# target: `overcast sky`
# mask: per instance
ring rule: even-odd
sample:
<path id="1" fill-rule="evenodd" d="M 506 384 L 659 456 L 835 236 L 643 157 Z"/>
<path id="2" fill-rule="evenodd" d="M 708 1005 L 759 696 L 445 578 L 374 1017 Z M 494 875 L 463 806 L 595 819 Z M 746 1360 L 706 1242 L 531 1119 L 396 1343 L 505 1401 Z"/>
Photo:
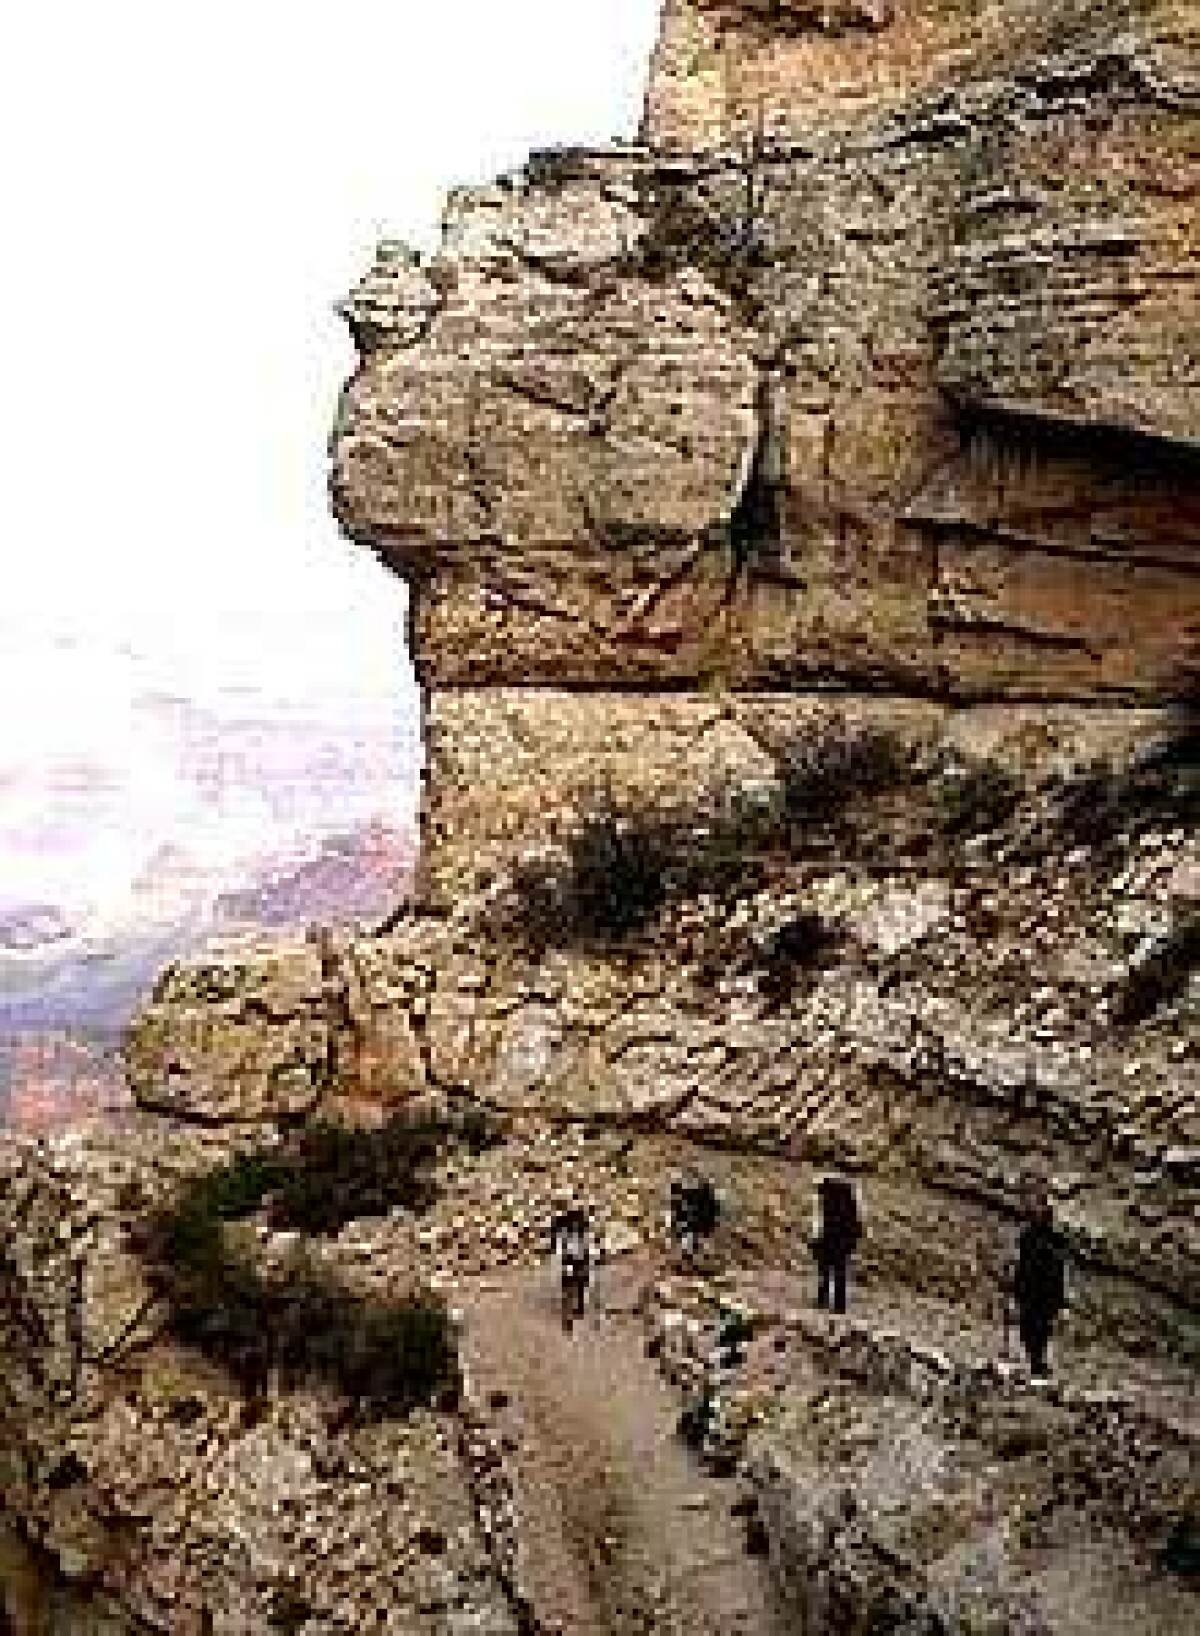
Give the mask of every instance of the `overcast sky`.
<path id="1" fill-rule="evenodd" d="M 352 358 L 335 306 L 386 235 L 430 246 L 445 189 L 518 164 L 530 147 L 631 135 L 636 125 L 659 0 L 212 0 L 190 7 L 145 0 L 40 0 L 8 10 L 0 75 L 0 131 L 5 161 L 0 317 L 4 467 L 0 511 L 4 571 L 0 604 L 0 795 L 21 793 L 23 851 L 7 853 L 0 806 L 0 898 L 24 896 L 36 877 L 28 819 L 55 796 L 46 770 L 63 757 L 125 768 L 128 802 L 153 783 L 158 828 L 171 828 L 171 804 L 151 772 L 136 697 L 148 684 L 218 710 L 226 698 L 394 733 L 410 776 L 412 696 L 402 661 L 399 594 L 371 559 L 340 542 L 325 508 L 325 444 L 338 389 Z"/>

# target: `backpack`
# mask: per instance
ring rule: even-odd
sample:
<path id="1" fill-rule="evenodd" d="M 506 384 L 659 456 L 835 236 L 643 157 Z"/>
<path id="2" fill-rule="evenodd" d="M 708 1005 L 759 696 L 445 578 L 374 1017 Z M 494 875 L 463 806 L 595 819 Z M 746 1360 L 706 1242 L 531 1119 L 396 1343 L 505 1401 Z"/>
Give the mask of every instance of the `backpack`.
<path id="1" fill-rule="evenodd" d="M 860 1238 L 860 1226 L 854 1190 L 850 1183 L 838 1178 L 828 1178 L 820 1184 L 819 1192 L 821 1200 L 821 1239 L 831 1249 L 852 1251 Z"/>
<path id="2" fill-rule="evenodd" d="M 573 1217 L 564 1224 L 561 1236 L 563 1270 L 577 1273 L 586 1271 L 590 1258 L 588 1235 L 586 1221 Z"/>
<path id="3" fill-rule="evenodd" d="M 1065 1254 L 1062 1238 L 1053 1228 L 1036 1222 L 1026 1226 L 1020 1235 L 1014 1293 L 1018 1304 L 1056 1314 L 1062 1309 L 1065 1297 Z"/>
<path id="4" fill-rule="evenodd" d="M 704 1179 L 691 1190 L 689 1201 L 691 1222 L 695 1231 L 702 1235 L 711 1234 L 716 1228 L 719 1216 L 719 1205 L 716 1191 L 711 1182 Z"/>

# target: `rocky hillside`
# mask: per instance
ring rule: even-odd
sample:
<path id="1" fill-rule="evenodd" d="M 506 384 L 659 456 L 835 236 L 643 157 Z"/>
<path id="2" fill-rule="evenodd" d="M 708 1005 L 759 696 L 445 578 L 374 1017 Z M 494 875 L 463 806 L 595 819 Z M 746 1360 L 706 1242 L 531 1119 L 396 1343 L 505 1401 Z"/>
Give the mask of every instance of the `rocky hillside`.
<path id="1" fill-rule="evenodd" d="M 663 1406 L 628 1360 L 644 1337 L 672 1391 L 717 1393 L 705 1469 L 736 1472 L 737 1494 L 702 1488 L 697 1510 L 750 1517 L 783 1629 L 1056 1633 L 1193 1630 L 1200 1531 L 1194 1379 L 1200 1366 L 1199 733 L 1200 530 L 1200 26 L 1184 0 L 989 0 L 667 0 L 638 144 L 536 157 L 523 173 L 451 198 L 441 249 L 427 261 L 387 244 L 345 306 L 360 356 L 334 428 L 332 495 L 345 530 L 408 579 L 428 752 L 418 907 L 378 935 L 294 942 L 271 957 L 164 972 L 127 1040 L 137 1134 L 9 1156 L 5 1293 L 35 1363 L 4 1413 L 26 1455 L 6 1499 L 47 1542 L 96 1524 L 93 1573 L 123 1601 L 142 1572 L 138 1614 L 156 1629 L 265 1630 L 294 1566 L 296 1630 L 359 1629 L 380 1598 L 421 1610 L 396 1629 L 771 1629 L 759 1580 L 687 1596 L 702 1564 L 683 1553 L 675 1581 L 646 1560 L 688 1532 L 679 1469 L 654 1440 Z M 115 1249 L 142 1209 L 237 1148 L 417 1100 L 498 1119 L 501 1145 L 445 1160 L 437 1203 L 346 1226 L 319 1254 L 342 1288 L 443 1287 L 462 1315 L 469 1407 L 372 1431 L 336 1481 L 316 1396 L 283 1392 L 251 1431 L 170 1327 L 136 1254 Z M 574 1184 L 606 1220 L 613 1259 L 613 1419 L 598 1423 L 585 1351 L 552 1379 L 532 1273 L 554 1197 Z M 1001 1296 L 1031 1188 L 1049 1187 L 1071 1251 L 1071 1300 L 1046 1388 L 1004 1351 Z M 830 1164 L 858 1177 L 868 1226 L 849 1320 L 814 1315 L 807 1244 L 813 1181 Z M 718 1177 L 725 1223 L 701 1269 L 673 1270 L 660 1219 L 669 1176 L 689 1164 Z M 395 1563 L 373 1557 L 382 1485 L 399 1466 L 425 1474 Z M 235 1468 L 246 1436 L 267 1442 L 280 1515 L 303 1509 L 322 1539 L 274 1523 Z M 428 1504 L 456 1543 L 434 1594 L 417 1511 Z M 591 1477 L 585 1506 L 550 1444 L 575 1437 Z M 159 1467 L 122 1489 L 123 1440 L 148 1441 Z M 38 1248 L 65 1210 L 62 1278 L 38 1275 Z M 653 1474 L 675 1532 L 649 1525 L 637 1461 Z M 261 1214 L 251 1237 L 264 1267 L 290 1248 Z M 189 1376 L 159 1407 L 147 1360 Z M 120 1322 L 95 1344 L 119 1267 Z M 719 1558 L 729 1519 L 694 1533 Z M 55 1477 L 65 1440 L 86 1476 Z M 717 1342 L 732 1310 L 749 1339 Z"/>

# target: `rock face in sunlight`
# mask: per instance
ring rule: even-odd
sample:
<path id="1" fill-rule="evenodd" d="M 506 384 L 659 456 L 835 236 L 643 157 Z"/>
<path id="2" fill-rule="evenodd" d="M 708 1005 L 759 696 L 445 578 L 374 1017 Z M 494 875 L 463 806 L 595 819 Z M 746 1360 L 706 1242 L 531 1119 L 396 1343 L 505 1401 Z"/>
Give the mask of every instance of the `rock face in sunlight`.
<path id="1" fill-rule="evenodd" d="M 124 1488 L 114 1452 L 132 1424 L 165 1428 L 163 1448 L 232 1448 L 221 1391 L 165 1330 L 131 1255 L 99 1278 L 111 1224 L 223 1153 L 333 1116 L 464 1105 L 503 1121 L 503 1144 L 446 1160 L 426 1226 L 398 1208 L 321 1246 L 320 1264 L 355 1288 L 402 1286 L 417 1268 L 479 1315 L 482 1275 L 505 1275 L 516 1347 L 549 1213 L 574 1188 L 596 1207 L 633 1289 L 603 1317 L 690 1399 L 704 1470 L 734 1472 L 787 1629 L 1068 1635 L 1192 1630 L 1200 1520 L 1195 1380 L 1200 1361 L 1200 843 L 1200 20 L 1186 0 L 666 0 L 638 144 L 536 155 L 522 173 L 451 196 L 441 249 L 426 261 L 386 243 L 344 307 L 360 356 L 332 437 L 332 501 L 347 534 L 408 580 L 427 757 L 416 903 L 372 935 L 332 932 L 164 972 L 125 1040 L 137 1143 L 13 1157 L 0 1196 L 17 1248 L 3 1265 L 11 1344 L 42 1336 L 10 1420 L 28 1446 L 72 1447 L 88 1475 L 56 1489 L 32 1459 L 11 1503 L 162 1629 L 175 1605 L 258 1630 L 300 1545 L 249 1478 L 230 1472 L 220 1516 L 132 1533 L 123 1557 L 83 1536 L 98 1516 L 138 1517 L 175 1458 L 156 1449 Z M 405 1427 L 395 1446 L 458 1532 L 443 1577 L 370 1559 L 360 1584 L 347 1532 L 290 1593 L 302 1631 L 365 1629 L 371 1595 L 408 1597 L 415 1629 L 733 1630 L 720 1608 L 671 1602 L 701 1573 L 640 1574 L 635 1471 L 581 1412 L 566 1415 L 597 1509 L 582 1515 L 528 1412 L 519 1438 L 498 1408 L 530 1383 L 505 1378 L 490 1395 L 468 1388 L 455 1461 L 447 1421 Z M 1054 1383 L 1032 1383 L 1008 1332 L 1016 1234 L 1039 1195 L 1050 1197 L 1070 1260 L 1069 1305 L 1053 1340 Z M 866 1222 L 847 1319 L 812 1311 L 812 1189 L 828 1168 L 856 1178 Z M 251 1434 L 277 1489 L 333 1514 L 316 1400 L 287 1391 Z M 671 1176 L 697 1166 L 716 1177 L 727 1210 L 712 1247 L 680 1275 L 661 1224 Z M 79 1221 L 77 1284 L 36 1270 L 61 1212 Z M 572 1626 L 545 1587 L 586 1557 L 594 1600 Z M 263 1266 L 299 1252 L 265 1210 L 240 1227 Z M 179 1386 L 130 1389 L 106 1370 L 138 1349 Z M 388 1440 L 376 1433 L 335 1456 L 378 1487 Z M 268 1543 L 247 1563 L 236 1545 L 253 1522 Z M 354 1526 L 381 1532 L 363 1494 Z"/>
<path id="2" fill-rule="evenodd" d="M 423 267 L 387 249 L 347 306 L 363 359 L 343 402 L 335 448 L 334 493 L 344 524 L 418 584 L 417 655 L 428 685 L 730 686 L 742 690 L 837 682 L 959 698 L 1030 696 L 1128 700 L 1170 693 L 1194 653 L 1194 544 L 1200 528 L 1200 363 L 1194 8 L 1147 0 L 1137 6 L 1049 4 L 770 7 L 670 4 L 651 85 L 644 150 L 547 156 L 494 187 L 456 195 L 441 252 Z"/>

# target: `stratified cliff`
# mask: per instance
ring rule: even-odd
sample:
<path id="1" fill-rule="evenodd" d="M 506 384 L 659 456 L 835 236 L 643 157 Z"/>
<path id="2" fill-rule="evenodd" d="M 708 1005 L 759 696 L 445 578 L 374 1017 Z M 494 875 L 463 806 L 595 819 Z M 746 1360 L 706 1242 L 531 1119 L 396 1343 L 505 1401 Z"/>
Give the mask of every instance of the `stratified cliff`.
<path id="1" fill-rule="evenodd" d="M 719 840 L 770 858 L 770 881 L 731 917 L 766 927 L 805 904 L 855 932 L 818 984 L 780 1010 L 704 988 L 666 908 L 643 938 L 636 972 L 563 944 L 507 989 L 511 952 L 495 940 L 439 955 L 426 1043 L 434 1075 L 501 1101 L 519 1095 L 587 1110 L 647 1102 L 689 1129 L 897 1167 L 939 1186 L 1017 1206 L 1033 1153 L 1076 1183 L 1081 1224 L 1117 1266 L 1196 1299 L 1190 1160 L 1197 1132 L 1190 1014 L 1137 1040 L 1117 1023 L 1112 992 L 1157 936 L 1186 940 L 1194 893 L 1194 785 L 1200 493 L 1197 14 L 1181 5 L 709 4 L 667 4 L 640 148 L 540 156 L 523 174 L 452 200 L 441 251 L 426 264 L 388 247 L 346 306 L 362 359 L 342 401 L 333 448 L 333 498 L 342 523 L 413 584 L 413 653 L 427 697 L 426 904 L 459 916 L 479 893 L 511 908 L 539 869 L 562 898 L 599 805 L 627 827 L 673 827 L 684 851 Z M 883 739 L 907 774 L 842 790 L 838 838 L 797 799 L 798 770 Z M 938 828 L 961 782 L 1016 785 L 1007 808 Z M 1011 1087 L 1028 1079 L 1061 1108 L 1022 1131 Z M 1147 756 L 1180 773 L 1166 805 L 1150 794 L 1144 767 Z M 887 904 L 908 925 L 901 964 L 877 927 Z M 1137 1225 L 1144 1185 L 1161 1192 L 1162 1231 Z M 1146 1141 L 1180 1157 L 1148 1179 Z M 1079 809 L 1109 803 L 1091 835 Z M 744 822 L 748 805 L 784 818 Z"/>
<path id="2" fill-rule="evenodd" d="M 418 1094 L 482 1104 L 512 1120 L 503 1182 L 468 1176 L 449 1238 L 455 1278 L 533 1261 L 541 1218 L 567 1174 L 623 1225 L 667 1374 L 698 1390 L 717 1304 L 736 1302 L 757 1340 L 720 1378 L 725 1449 L 759 1497 L 772 1566 L 808 1630 L 1184 1631 L 1195 1613 L 1200 1097 L 1197 1051 L 1200 537 L 1200 13 L 1183 1 L 667 0 L 638 145 L 537 155 L 522 173 L 451 198 L 440 251 L 426 260 L 386 244 L 344 308 L 360 352 L 332 437 L 332 501 L 346 531 L 408 580 L 427 735 L 420 908 L 376 937 L 310 943 L 258 964 L 165 973 L 128 1039 L 129 1075 L 152 1128 L 206 1123 L 217 1141 L 354 1104 L 395 1105 Z M 1072 1297 L 1053 1388 L 1036 1389 L 1000 1351 L 1002 1291 L 1029 1190 L 1048 1186 L 1072 1251 Z M 810 1188 L 829 1163 L 858 1175 L 867 1212 L 860 1315 L 832 1326 L 807 1311 Z M 666 1282 L 656 1204 L 682 1162 L 719 1173 L 732 1221 L 708 1277 Z M 562 1158 L 563 1126 L 608 1144 L 595 1164 Z M 417 1251 L 398 1226 L 374 1244 L 380 1268 Z"/>
<path id="3" fill-rule="evenodd" d="M 1197 378 L 1196 17 L 1191 7 L 1141 5 L 669 5 L 649 97 L 646 149 L 547 156 L 496 187 L 454 199 L 441 252 L 426 267 L 386 250 L 347 307 L 363 361 L 345 396 L 335 444 L 334 497 L 345 526 L 418 584 L 415 659 L 433 691 L 511 685 L 771 690 L 840 683 L 955 699 L 1025 697 L 1131 700 L 1170 693 L 1193 652 L 1200 382 Z"/>

